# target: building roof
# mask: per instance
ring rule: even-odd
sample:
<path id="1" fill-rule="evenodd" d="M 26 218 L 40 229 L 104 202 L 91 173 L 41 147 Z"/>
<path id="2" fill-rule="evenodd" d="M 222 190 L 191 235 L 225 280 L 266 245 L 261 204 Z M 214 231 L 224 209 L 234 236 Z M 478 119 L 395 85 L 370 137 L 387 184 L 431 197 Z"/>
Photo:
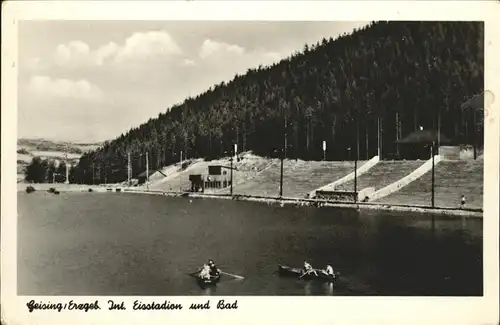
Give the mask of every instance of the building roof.
<path id="1" fill-rule="evenodd" d="M 159 170 L 149 170 L 149 177 L 155 173 L 158 172 L 165 176 L 166 178 L 166 176 L 162 171 L 162 170 L 157 169 Z M 147 172 L 145 171 L 141 173 L 136 177 L 145 177 L 147 176 Z"/>
<path id="2" fill-rule="evenodd" d="M 216 167 L 228 169 L 232 169 L 231 168 L 230 166 L 220 165 L 210 165 L 207 167 L 211 168 L 209 167 Z M 233 170 L 237 170 L 236 166 L 233 165 Z"/>
<path id="3" fill-rule="evenodd" d="M 462 102 L 461 108 L 464 109 L 472 109 L 481 110 L 485 108 L 483 107 L 487 107 L 493 103 L 494 97 L 493 92 L 487 90 L 482 93 L 473 96 L 463 103 Z"/>
<path id="4" fill-rule="evenodd" d="M 441 132 L 438 136 L 438 132 L 435 130 L 418 130 L 411 133 L 402 139 L 396 141 L 396 143 L 403 144 L 429 144 L 433 142 L 438 142 L 438 140 L 440 144 L 450 143 L 452 141 L 445 136 Z"/>

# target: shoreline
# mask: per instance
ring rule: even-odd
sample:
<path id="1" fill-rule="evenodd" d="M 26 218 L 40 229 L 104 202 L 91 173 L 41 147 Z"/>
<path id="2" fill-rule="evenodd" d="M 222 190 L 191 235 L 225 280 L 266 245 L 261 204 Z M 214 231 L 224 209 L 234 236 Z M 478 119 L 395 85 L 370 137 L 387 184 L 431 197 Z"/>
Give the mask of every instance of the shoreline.
<path id="1" fill-rule="evenodd" d="M 317 207 L 327 207 L 362 210 L 370 210 L 400 212 L 427 213 L 452 216 L 483 218 L 483 209 L 477 209 L 442 208 L 436 207 L 401 205 L 388 204 L 368 202 L 336 202 L 324 200 L 286 197 L 272 197 L 241 195 L 235 195 L 231 196 L 226 194 L 181 192 L 170 192 L 155 190 L 136 189 L 116 186 L 86 186 L 71 184 L 69 185 L 63 184 L 47 186 L 38 184 L 31 184 L 38 191 L 42 191 L 46 192 L 51 186 L 60 192 L 85 192 L 108 193 L 125 193 L 149 195 L 157 195 L 173 197 L 185 197 L 205 199 L 221 199 L 264 203 L 269 204 Z M 26 190 L 18 187 L 18 192 Z"/>

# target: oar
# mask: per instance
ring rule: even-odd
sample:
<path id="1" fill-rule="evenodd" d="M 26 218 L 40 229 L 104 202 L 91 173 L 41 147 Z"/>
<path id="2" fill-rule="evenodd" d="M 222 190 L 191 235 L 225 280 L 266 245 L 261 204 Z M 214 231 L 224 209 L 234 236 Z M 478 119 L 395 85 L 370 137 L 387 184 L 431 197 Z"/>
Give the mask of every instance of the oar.
<path id="1" fill-rule="evenodd" d="M 231 276 L 238 279 L 244 279 L 244 277 L 242 276 L 237 275 L 221 271 L 220 272 L 221 274 L 225 274 L 226 275 Z"/>
<path id="2" fill-rule="evenodd" d="M 190 276 L 196 277 L 200 272 L 198 271 L 196 272 L 188 273 L 189 277 Z"/>
<path id="3" fill-rule="evenodd" d="M 313 271 L 308 271 L 306 272 L 299 277 L 299 279 L 300 279 L 306 275 L 309 274 L 313 273 L 311 272 Z"/>

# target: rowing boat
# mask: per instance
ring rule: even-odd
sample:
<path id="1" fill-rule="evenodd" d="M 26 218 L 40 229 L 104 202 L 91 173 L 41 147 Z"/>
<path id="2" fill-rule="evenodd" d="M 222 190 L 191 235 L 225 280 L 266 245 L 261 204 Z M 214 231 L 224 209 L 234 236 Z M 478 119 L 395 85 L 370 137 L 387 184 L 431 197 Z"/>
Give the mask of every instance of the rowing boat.
<path id="1" fill-rule="evenodd" d="M 280 275 L 285 276 L 292 276 L 303 279 L 310 280 L 319 280 L 325 282 L 333 282 L 337 279 L 337 275 L 329 275 L 325 274 L 322 270 L 315 269 L 317 275 L 314 275 L 314 273 L 310 273 L 305 275 L 303 275 L 303 269 L 290 267 L 281 265 L 278 265 L 278 270 Z"/>
<path id="2" fill-rule="evenodd" d="M 210 278 L 202 278 L 199 276 L 199 272 L 195 272 L 197 273 L 189 274 L 194 277 L 199 285 L 204 287 L 208 286 L 212 286 L 217 284 L 220 280 L 221 275 L 219 274 L 214 276 L 212 275 L 211 274 Z"/>

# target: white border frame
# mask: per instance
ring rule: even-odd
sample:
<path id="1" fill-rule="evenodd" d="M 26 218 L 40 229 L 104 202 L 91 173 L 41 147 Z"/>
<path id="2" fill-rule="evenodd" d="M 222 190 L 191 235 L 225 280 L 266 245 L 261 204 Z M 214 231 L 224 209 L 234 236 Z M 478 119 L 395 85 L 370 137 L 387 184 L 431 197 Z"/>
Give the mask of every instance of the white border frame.
<path id="1" fill-rule="evenodd" d="M 339 1 L 249 1 L 245 2 L 227 1 L 168 1 L 160 2 L 138 1 L 12 1 L 2 3 L 2 109 L 1 164 L 2 168 L 1 191 L 2 226 L 1 231 L 1 301 L 2 317 L 8 325 L 21 324 L 105 324 L 109 323 L 134 324 L 224 323 L 253 324 L 258 323 L 365 324 L 369 323 L 392 324 L 498 324 L 498 292 L 499 192 L 499 108 L 500 104 L 499 69 L 500 28 L 498 4 L 493 1 L 364 1 L 343 2 Z M 95 313 L 40 311 L 29 314 L 25 304 L 31 297 L 17 297 L 16 292 L 17 277 L 16 262 L 16 210 L 17 202 L 15 174 L 16 167 L 15 160 L 17 128 L 17 20 L 264 20 L 309 21 L 318 20 L 331 21 L 420 20 L 485 21 L 485 88 L 495 93 L 496 101 L 487 109 L 488 115 L 485 121 L 484 228 L 484 296 L 475 298 L 372 297 L 230 297 L 226 300 L 238 300 L 239 309 L 235 311 L 219 311 L 213 308 L 208 311 L 188 311 L 190 302 L 205 302 L 208 297 L 168 297 L 167 301 L 184 303 L 184 310 L 147 312 L 131 311 L 121 312 L 102 310 Z M 91 301 L 99 299 L 101 307 L 106 306 L 107 297 L 35 297 L 36 301 Z M 162 301 L 164 297 L 119 297 L 130 306 L 135 299 L 143 301 Z M 210 297 L 212 306 L 218 301 L 218 297 Z"/>

